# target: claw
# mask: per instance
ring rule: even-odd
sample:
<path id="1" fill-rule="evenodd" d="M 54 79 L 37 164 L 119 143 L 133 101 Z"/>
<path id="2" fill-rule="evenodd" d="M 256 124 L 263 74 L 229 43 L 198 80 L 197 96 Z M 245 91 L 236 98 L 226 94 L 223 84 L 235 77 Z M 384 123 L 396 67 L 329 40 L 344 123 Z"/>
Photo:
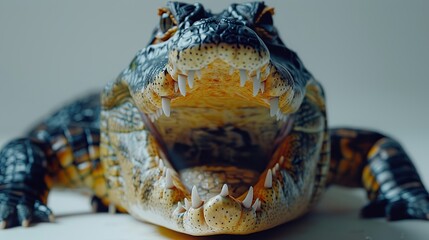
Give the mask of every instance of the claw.
<path id="1" fill-rule="evenodd" d="M 27 219 L 26 219 L 22 221 L 21 224 L 22 227 L 29 227 L 30 221 Z"/>
<path id="2" fill-rule="evenodd" d="M 55 216 L 52 214 L 51 213 L 48 217 L 50 223 L 51 221 L 51 223 L 55 222 Z"/>

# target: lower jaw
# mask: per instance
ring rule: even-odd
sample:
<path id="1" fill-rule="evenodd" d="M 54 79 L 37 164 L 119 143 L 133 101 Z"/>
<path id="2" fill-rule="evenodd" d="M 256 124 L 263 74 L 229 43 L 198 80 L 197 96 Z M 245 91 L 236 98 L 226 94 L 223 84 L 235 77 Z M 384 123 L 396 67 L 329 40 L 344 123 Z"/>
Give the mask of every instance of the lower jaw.
<path id="1" fill-rule="evenodd" d="M 190 194 L 181 186 L 181 182 L 176 174 L 172 174 L 173 187 L 166 180 L 167 171 L 172 171 L 162 164 L 149 173 L 159 179 L 152 183 L 151 193 L 147 196 L 147 189 L 140 189 L 140 194 L 145 197 L 145 204 L 138 202 L 132 203 L 127 207 L 129 212 L 136 218 L 163 226 L 176 231 L 196 236 L 222 234 L 247 234 L 271 228 L 298 217 L 306 212 L 311 198 L 311 191 L 308 184 L 302 188 L 302 186 L 298 187 L 289 174 L 283 168 L 275 169 L 271 168 L 261 174 L 260 179 L 265 178 L 271 172 L 271 186 L 265 185 L 265 181 L 259 181 L 255 184 L 244 194 L 238 197 L 231 196 L 230 191 L 224 188 L 214 196 L 202 200 L 194 189 Z M 277 163 L 283 162 L 279 158 Z"/>
<path id="2" fill-rule="evenodd" d="M 137 197 L 134 202 L 129 202 L 126 207 L 130 214 L 139 219 L 157 224 L 176 231 L 192 235 L 241 234 L 247 234 L 271 228 L 298 217 L 306 212 L 311 198 L 311 183 L 298 186 L 285 169 L 286 163 L 280 154 L 274 154 L 273 158 L 265 171 L 261 173 L 256 182 L 246 192 L 239 196 L 235 196 L 227 184 L 216 193 L 212 192 L 210 196 L 201 197 L 197 189 L 192 189 L 190 194 L 182 180 L 183 176 L 179 176 L 174 170 L 161 160 L 154 161 L 153 166 L 140 181 L 144 183 L 138 189 L 138 193 L 133 192 Z M 310 173 L 308 178 L 313 178 Z"/>

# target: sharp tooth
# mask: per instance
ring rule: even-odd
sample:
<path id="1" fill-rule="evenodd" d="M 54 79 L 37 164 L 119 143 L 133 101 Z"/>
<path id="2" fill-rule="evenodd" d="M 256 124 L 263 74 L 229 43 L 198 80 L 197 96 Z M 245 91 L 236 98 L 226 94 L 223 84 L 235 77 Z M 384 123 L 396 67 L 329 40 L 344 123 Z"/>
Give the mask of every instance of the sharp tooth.
<path id="1" fill-rule="evenodd" d="M 271 188 L 272 186 L 272 171 L 273 170 L 269 169 L 266 175 L 264 185 L 265 188 Z"/>
<path id="2" fill-rule="evenodd" d="M 281 166 L 282 164 L 283 166 L 284 160 L 284 156 L 281 156 L 279 161 Z"/>
<path id="3" fill-rule="evenodd" d="M 161 99 L 163 113 L 168 117 L 170 116 L 170 112 L 171 100 L 169 98 L 163 97 Z"/>
<path id="4" fill-rule="evenodd" d="M 177 205 L 177 209 L 183 208 L 183 206 L 181 202 L 179 201 Z"/>
<path id="5" fill-rule="evenodd" d="M 278 172 L 280 168 L 279 165 L 279 163 L 276 163 L 274 168 L 276 173 L 277 172 Z"/>
<path id="6" fill-rule="evenodd" d="M 160 158 L 159 163 L 159 168 L 162 169 L 163 169 L 165 165 L 164 164 L 162 160 Z"/>
<path id="7" fill-rule="evenodd" d="M 241 69 L 239 70 L 240 74 L 240 86 L 242 87 L 244 86 L 247 79 L 247 73 L 245 69 Z"/>
<path id="8" fill-rule="evenodd" d="M 175 214 L 181 213 L 185 211 L 186 209 L 182 204 L 181 202 L 178 202 L 176 209 L 174 211 Z"/>
<path id="9" fill-rule="evenodd" d="M 158 118 L 162 115 L 163 111 L 162 108 L 159 108 L 157 111 L 157 118 Z"/>
<path id="10" fill-rule="evenodd" d="M 177 92 L 178 92 L 179 89 L 178 84 L 177 82 L 174 82 L 174 91 Z"/>
<path id="11" fill-rule="evenodd" d="M 191 202 L 192 200 L 192 208 L 196 209 L 197 208 L 201 206 L 202 202 L 202 201 L 198 193 L 198 191 L 195 185 L 194 185 L 192 189 Z"/>
<path id="12" fill-rule="evenodd" d="M 259 211 L 260 209 L 260 202 L 259 198 L 257 198 L 252 206 L 252 209 L 255 211 Z"/>
<path id="13" fill-rule="evenodd" d="M 229 190 L 227 184 L 224 184 L 221 191 L 220 195 L 223 197 L 225 197 L 229 195 Z"/>
<path id="14" fill-rule="evenodd" d="M 193 88 L 194 84 L 194 80 L 195 70 L 188 70 L 188 84 L 190 88 Z"/>
<path id="15" fill-rule="evenodd" d="M 202 75 L 201 70 L 196 70 L 196 74 L 199 80 L 200 79 L 201 81 Z"/>
<path id="16" fill-rule="evenodd" d="M 170 171 L 167 167 L 166 174 L 165 183 L 165 187 L 169 189 L 173 188 L 174 186 L 172 179 L 172 176 Z"/>
<path id="17" fill-rule="evenodd" d="M 153 114 L 150 114 L 149 117 L 152 123 L 153 122 L 155 121 L 154 116 Z"/>
<path id="18" fill-rule="evenodd" d="M 185 206 L 184 206 L 186 210 L 190 210 L 188 209 L 192 206 L 191 205 L 187 198 L 184 199 Z"/>
<path id="19" fill-rule="evenodd" d="M 274 97 L 269 100 L 270 106 L 270 116 L 272 117 L 276 115 L 279 110 L 279 99 L 278 97 Z"/>
<path id="20" fill-rule="evenodd" d="M 272 171 L 272 175 L 275 179 L 276 175 L 276 172 L 274 166 L 271 170 Z"/>
<path id="21" fill-rule="evenodd" d="M 229 75 L 232 75 L 235 69 L 231 66 L 229 70 Z"/>
<path id="22" fill-rule="evenodd" d="M 264 93 L 265 89 L 265 82 L 262 82 L 261 85 L 261 92 Z"/>
<path id="23" fill-rule="evenodd" d="M 277 112 L 276 116 L 276 120 L 279 121 L 281 118 L 281 113 L 280 112 L 281 111 Z"/>
<path id="24" fill-rule="evenodd" d="M 257 95 L 259 91 L 261 86 L 260 77 L 261 76 L 257 77 L 259 76 L 255 76 L 253 79 L 253 96 L 256 96 Z"/>
<path id="25" fill-rule="evenodd" d="M 253 196 L 253 189 L 252 185 L 249 189 L 249 190 L 246 197 L 245 198 L 242 202 L 243 206 L 246 208 L 250 208 L 252 204 Z"/>
<path id="26" fill-rule="evenodd" d="M 186 96 L 186 77 L 185 75 L 179 74 L 178 77 L 178 84 L 180 93 L 184 96 Z"/>

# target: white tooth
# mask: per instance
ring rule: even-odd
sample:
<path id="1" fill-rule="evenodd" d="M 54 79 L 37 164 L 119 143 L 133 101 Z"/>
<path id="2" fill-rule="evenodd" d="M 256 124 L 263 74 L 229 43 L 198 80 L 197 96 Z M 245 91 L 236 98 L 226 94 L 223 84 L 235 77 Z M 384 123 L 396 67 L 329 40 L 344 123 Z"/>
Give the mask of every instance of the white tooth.
<path id="1" fill-rule="evenodd" d="M 261 73 L 259 68 L 257 71 L 256 69 L 256 76 L 260 81 L 261 77 Z"/>
<path id="2" fill-rule="evenodd" d="M 282 115 L 279 110 L 276 115 L 276 120 L 279 121 L 281 119 Z"/>
<path id="3" fill-rule="evenodd" d="M 258 93 L 260 89 L 261 84 L 260 79 L 261 78 L 257 76 L 253 78 L 253 96 L 256 96 Z"/>
<path id="4" fill-rule="evenodd" d="M 269 169 L 266 175 L 264 185 L 265 188 L 271 188 L 272 186 L 272 173 L 271 169 Z"/>
<path id="5" fill-rule="evenodd" d="M 283 166 L 284 160 L 284 156 L 281 156 L 279 161 L 281 166 L 282 164 Z"/>
<path id="6" fill-rule="evenodd" d="M 276 115 L 279 110 L 279 99 L 278 97 L 274 97 L 269 100 L 270 106 L 270 116 L 272 117 Z"/>
<path id="7" fill-rule="evenodd" d="M 276 172 L 278 172 L 280 168 L 279 165 L 279 163 L 276 163 L 274 168 Z"/>
<path id="8" fill-rule="evenodd" d="M 198 191 L 195 185 L 194 185 L 192 189 L 191 202 L 192 200 L 192 208 L 196 209 L 197 208 L 201 206 L 202 202 L 202 201 L 198 193 Z"/>
<path id="9" fill-rule="evenodd" d="M 262 82 L 261 85 L 261 92 L 264 93 L 265 89 L 265 82 Z"/>
<path id="10" fill-rule="evenodd" d="M 153 114 L 150 114 L 149 117 L 152 123 L 153 122 L 155 121 L 154 116 Z"/>
<path id="11" fill-rule="evenodd" d="M 186 96 L 186 77 L 185 75 L 179 74 L 178 77 L 178 84 L 180 93 L 184 96 Z"/>
<path id="12" fill-rule="evenodd" d="M 176 209 L 174 211 L 175 215 L 176 214 L 184 212 L 185 209 L 186 211 L 186 209 L 182 204 L 181 202 L 178 202 Z"/>
<path id="13" fill-rule="evenodd" d="M 191 205 L 187 198 L 185 198 L 184 201 L 185 205 L 185 209 L 188 210 L 190 210 L 188 209 L 192 206 Z"/>
<path id="14" fill-rule="evenodd" d="M 162 169 L 163 169 L 165 165 L 164 164 L 162 159 L 160 159 L 159 162 L 159 168 Z"/>
<path id="15" fill-rule="evenodd" d="M 232 75 L 235 69 L 231 66 L 229 70 L 229 75 Z"/>
<path id="16" fill-rule="evenodd" d="M 157 111 L 157 118 L 158 118 L 162 115 L 163 111 L 162 108 L 159 108 Z"/>
<path id="17" fill-rule="evenodd" d="M 272 171 L 272 175 L 275 179 L 276 175 L 276 172 L 274 166 L 271 170 Z"/>
<path id="18" fill-rule="evenodd" d="M 252 185 L 249 189 L 249 190 L 246 197 L 245 198 L 242 202 L 243 206 L 246 208 L 250 208 L 252 204 L 253 198 L 253 189 Z"/>
<path id="19" fill-rule="evenodd" d="M 228 196 L 229 192 L 229 190 L 227 184 L 224 184 L 221 191 L 220 195 L 223 197 L 224 197 Z"/>
<path id="20" fill-rule="evenodd" d="M 178 92 L 179 89 L 178 84 L 177 82 L 174 82 L 174 91 L 177 92 Z"/>
<path id="21" fill-rule="evenodd" d="M 171 173 L 169 169 L 166 170 L 165 186 L 168 189 L 170 189 L 174 187 L 173 180 L 172 182 L 172 177 Z"/>
<path id="22" fill-rule="evenodd" d="M 201 81 L 202 75 L 201 70 L 196 70 L 196 74 L 199 80 L 200 79 Z"/>
<path id="23" fill-rule="evenodd" d="M 244 86 L 247 79 L 247 74 L 245 69 L 241 69 L 239 70 L 240 74 L 240 86 L 242 87 Z"/>
<path id="24" fill-rule="evenodd" d="M 193 88 L 194 84 L 194 79 L 195 71 L 193 70 L 188 70 L 188 84 L 190 88 Z"/>
<path id="25" fill-rule="evenodd" d="M 257 198 L 252 206 L 252 209 L 255 211 L 259 211 L 260 209 L 260 202 L 259 198 Z"/>
<path id="26" fill-rule="evenodd" d="M 162 102 L 161 101 L 162 105 L 162 109 L 164 114 L 168 117 L 170 116 L 170 112 L 171 100 L 169 98 L 163 97 L 161 98 Z"/>

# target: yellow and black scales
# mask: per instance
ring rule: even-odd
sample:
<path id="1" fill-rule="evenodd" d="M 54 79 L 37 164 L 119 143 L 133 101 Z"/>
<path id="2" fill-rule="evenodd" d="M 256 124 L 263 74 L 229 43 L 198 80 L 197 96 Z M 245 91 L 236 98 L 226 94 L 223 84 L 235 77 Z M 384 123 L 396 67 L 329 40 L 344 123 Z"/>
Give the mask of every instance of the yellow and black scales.
<path id="1" fill-rule="evenodd" d="M 138 111 L 131 98 L 121 97 L 129 93 L 120 88 L 121 80 L 106 87 L 103 99 L 103 108 L 100 102 L 100 95 L 96 94 L 83 98 L 61 109 L 31 130 L 25 137 L 11 141 L 3 147 L 0 153 L 0 227 L 5 228 L 18 225 L 27 226 L 32 222 L 53 221 L 53 214 L 47 206 L 47 197 L 50 189 L 55 186 L 70 187 L 85 187 L 92 190 L 94 196 L 92 203 L 96 211 L 106 211 L 111 199 L 108 193 L 110 189 L 120 188 L 125 191 L 120 175 L 124 174 L 115 159 L 114 151 L 109 143 L 100 150 L 100 133 L 100 120 L 101 110 L 116 109 L 112 114 L 122 114 L 119 118 L 125 121 L 134 122 L 143 129 L 143 125 L 151 125 L 149 118 L 143 111 Z M 366 189 L 370 203 L 362 209 L 361 216 L 366 217 L 385 217 L 391 220 L 416 218 L 428 220 L 429 216 L 429 197 L 411 161 L 399 143 L 386 135 L 372 131 L 341 128 L 322 131 L 323 141 L 320 145 L 320 155 L 312 199 L 315 201 L 326 186 L 334 184 L 352 187 L 361 187 Z M 193 5 L 177 3 L 170 3 L 167 8 L 160 9 L 161 24 L 149 48 L 155 58 L 151 60 L 151 55 L 145 52 L 147 59 L 144 63 L 152 73 L 142 71 L 135 74 L 151 74 L 163 72 L 169 81 L 162 84 L 173 84 L 173 77 L 168 74 L 165 66 L 167 57 L 171 50 L 164 43 L 194 22 L 214 18 L 214 22 L 220 26 L 228 19 L 233 18 L 228 24 L 236 24 L 235 20 L 254 30 L 268 47 L 271 55 L 286 63 L 293 76 L 303 76 L 306 83 L 312 77 L 303 66 L 296 55 L 284 46 L 272 24 L 273 10 L 262 3 L 234 4 L 219 15 L 212 15 L 197 4 Z M 306 135 L 300 135 L 292 128 L 290 135 L 277 148 L 284 148 L 280 169 L 293 178 L 298 178 L 303 172 L 302 163 L 307 160 L 298 157 L 291 159 L 289 155 L 306 148 L 312 151 L 312 139 Z M 307 94 L 308 98 L 293 115 L 296 121 L 305 122 L 313 108 L 311 96 Z M 307 85 L 306 90 L 315 93 L 319 89 L 315 102 L 322 103 L 318 113 L 325 117 L 324 97 L 317 82 Z M 169 151 L 164 149 L 151 152 L 160 143 L 155 143 L 161 136 L 155 134 L 149 137 L 144 147 L 148 146 L 149 157 L 158 156 L 159 151 Z M 129 71 L 139 71 L 139 55 L 133 60 Z M 140 90 L 137 82 L 129 82 L 128 86 L 133 91 Z M 141 173 L 134 165 L 133 177 L 138 178 Z M 127 212 L 122 206 L 115 204 L 120 211 Z M 212 135 L 221 134 L 210 130 Z M 275 55 L 284 53 L 283 58 Z M 156 55 L 163 55 L 159 61 Z M 205 129 L 198 133 L 204 135 Z M 123 99 L 119 103 L 114 99 Z M 159 45 L 162 50 L 155 50 Z M 120 132 L 128 130 L 116 129 Z"/>

